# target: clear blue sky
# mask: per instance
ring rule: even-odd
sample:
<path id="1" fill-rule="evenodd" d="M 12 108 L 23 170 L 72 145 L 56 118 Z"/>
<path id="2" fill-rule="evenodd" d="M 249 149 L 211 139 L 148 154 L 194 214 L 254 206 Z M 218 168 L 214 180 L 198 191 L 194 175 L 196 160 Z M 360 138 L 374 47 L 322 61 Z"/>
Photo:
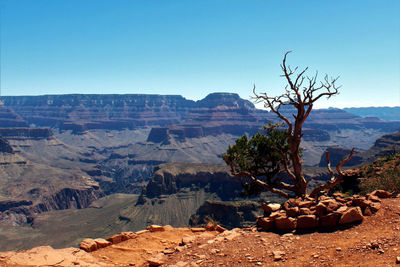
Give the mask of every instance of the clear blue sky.
<path id="1" fill-rule="evenodd" d="M 295 50 L 287 60 L 292 65 L 309 66 L 312 74 L 315 70 L 335 76 L 340 74 L 341 94 L 328 102 L 321 101 L 319 106 L 400 106 L 400 0 L 304 1 L 266 1 L 200 0 L 196 1 L 148 0 L 0 0 L 1 14 L 1 74 L 2 95 L 27 95 L 81 93 L 116 93 L 179 94 L 189 99 L 199 100 L 212 92 L 235 92 L 244 98 L 250 97 L 253 84 L 260 90 L 275 95 L 282 93 L 284 82 L 280 76 L 280 65 L 284 51 Z"/>

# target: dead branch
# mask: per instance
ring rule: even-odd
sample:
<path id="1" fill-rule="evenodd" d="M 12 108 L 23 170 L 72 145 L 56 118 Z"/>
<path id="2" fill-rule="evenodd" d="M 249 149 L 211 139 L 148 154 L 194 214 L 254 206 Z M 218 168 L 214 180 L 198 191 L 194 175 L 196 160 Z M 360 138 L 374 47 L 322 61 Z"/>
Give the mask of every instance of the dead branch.
<path id="1" fill-rule="evenodd" d="M 341 169 L 342 165 L 349 161 L 352 157 L 354 154 L 354 149 L 353 147 L 350 153 L 347 158 L 342 158 L 342 159 L 336 167 L 337 173 L 339 175 L 335 178 L 334 174 L 331 168 L 331 164 L 329 158 L 329 154 L 327 151 L 327 156 L 328 170 L 332 177 L 330 181 L 327 183 L 323 185 L 317 187 L 311 192 L 310 197 L 315 197 L 322 191 L 326 191 L 328 192 L 334 187 L 343 181 L 344 176 L 345 176 Z"/>

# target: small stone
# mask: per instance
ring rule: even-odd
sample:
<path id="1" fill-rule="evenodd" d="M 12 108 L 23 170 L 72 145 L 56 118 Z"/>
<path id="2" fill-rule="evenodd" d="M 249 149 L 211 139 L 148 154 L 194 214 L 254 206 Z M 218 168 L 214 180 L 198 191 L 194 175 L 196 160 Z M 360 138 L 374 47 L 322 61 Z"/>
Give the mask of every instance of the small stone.
<path id="1" fill-rule="evenodd" d="M 341 247 L 337 247 L 336 250 L 337 251 L 342 251 L 342 248 Z"/>
<path id="2" fill-rule="evenodd" d="M 163 253 L 167 255 L 169 254 L 173 254 L 175 251 L 176 250 L 170 249 L 164 249 Z"/>
<path id="3" fill-rule="evenodd" d="M 163 263 L 164 265 L 164 261 L 161 257 L 157 256 L 152 258 L 151 258 L 147 260 L 147 263 L 150 264 L 148 265 L 152 267 L 161 266 Z"/>
<path id="4" fill-rule="evenodd" d="M 281 251 L 274 251 L 272 252 L 274 260 L 277 261 L 282 260 L 283 256 L 285 253 Z"/>
<path id="5" fill-rule="evenodd" d="M 165 231 L 164 227 L 163 226 L 155 225 L 151 225 L 146 228 L 146 229 L 150 231 L 150 232 L 154 232 Z"/>
<path id="6" fill-rule="evenodd" d="M 221 233 L 227 230 L 227 229 L 219 225 L 218 224 L 215 228 L 215 230 Z"/>
<path id="7" fill-rule="evenodd" d="M 399 256 L 397 257 L 396 258 L 396 264 L 400 264 L 400 256 Z"/>
<path id="8" fill-rule="evenodd" d="M 193 232 L 205 232 L 206 230 L 206 228 L 191 228 L 189 229 Z"/>

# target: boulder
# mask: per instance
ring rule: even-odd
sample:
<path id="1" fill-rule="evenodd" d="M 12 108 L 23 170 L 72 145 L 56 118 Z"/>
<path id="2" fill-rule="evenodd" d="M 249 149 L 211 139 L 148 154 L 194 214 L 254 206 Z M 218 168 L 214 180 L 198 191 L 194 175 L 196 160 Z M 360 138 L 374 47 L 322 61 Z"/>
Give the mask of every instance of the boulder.
<path id="1" fill-rule="evenodd" d="M 381 208 L 381 203 L 377 202 L 372 202 L 370 206 L 369 206 L 372 212 L 375 213 Z"/>
<path id="2" fill-rule="evenodd" d="M 81 249 L 87 251 L 85 252 L 90 252 L 94 251 L 98 249 L 97 244 L 95 240 L 90 238 L 86 238 L 88 239 L 84 239 L 80 244 L 80 247 Z"/>
<path id="3" fill-rule="evenodd" d="M 290 207 L 286 209 L 286 212 L 287 216 L 292 217 L 297 217 L 297 216 L 299 213 L 299 209 L 296 205 L 295 207 Z"/>
<path id="4" fill-rule="evenodd" d="M 347 206 L 342 206 L 335 211 L 333 212 L 340 214 L 341 215 L 349 209 L 349 207 Z"/>
<path id="5" fill-rule="evenodd" d="M 299 208 L 304 208 L 302 207 L 309 208 L 312 206 L 313 202 L 314 201 L 308 200 L 303 200 L 305 201 L 301 201 L 298 205 Z"/>
<path id="6" fill-rule="evenodd" d="M 360 207 L 351 207 L 346 211 L 344 212 L 339 221 L 339 224 L 348 224 L 356 222 L 362 221 L 363 219 L 364 218 Z"/>
<path id="7" fill-rule="evenodd" d="M 264 203 L 262 203 L 261 206 L 265 213 L 268 214 L 269 214 L 278 210 L 281 208 L 281 204 L 275 203 L 268 204 Z"/>
<path id="8" fill-rule="evenodd" d="M 97 245 L 97 249 L 106 247 L 111 245 L 112 243 L 102 238 L 96 238 L 98 239 L 94 239 L 94 240 Z"/>
<path id="9" fill-rule="evenodd" d="M 309 229 L 316 228 L 318 225 L 318 220 L 316 216 L 314 215 L 302 215 L 297 217 L 297 229 Z"/>
<path id="10" fill-rule="evenodd" d="M 289 217 L 283 216 L 285 217 L 279 217 L 275 218 L 275 224 L 277 229 L 283 231 L 290 231 L 296 229 L 296 225 L 297 221 L 295 218 Z"/>
<path id="11" fill-rule="evenodd" d="M 390 198 L 394 195 L 393 194 L 384 190 L 376 190 L 372 192 L 371 195 L 378 196 L 376 197 L 383 198 Z"/>
<path id="12" fill-rule="evenodd" d="M 133 239 L 137 237 L 137 234 L 133 232 L 122 232 L 121 234 L 126 236 L 127 239 Z"/>
<path id="13" fill-rule="evenodd" d="M 327 212 L 327 208 L 324 204 L 320 202 L 320 204 L 319 202 L 316 206 L 315 214 L 320 217 L 325 215 L 329 212 Z"/>
<path id="14" fill-rule="evenodd" d="M 374 202 L 381 202 L 380 198 L 375 195 L 367 194 L 366 197 L 366 199 L 371 201 Z"/>
<path id="15" fill-rule="evenodd" d="M 325 205 L 327 210 L 327 213 L 329 213 L 336 210 L 337 209 L 341 206 L 343 206 L 340 203 L 333 199 L 328 199 L 330 200 L 325 200 L 320 202 Z"/>
<path id="16" fill-rule="evenodd" d="M 372 202 L 368 200 L 364 197 L 359 197 L 357 198 L 353 198 L 352 203 L 353 206 L 358 206 L 362 208 L 363 209 L 371 205 Z"/>
<path id="17" fill-rule="evenodd" d="M 299 214 L 302 215 L 311 215 L 315 212 L 313 212 L 308 208 L 300 208 L 299 210 Z"/>
<path id="18" fill-rule="evenodd" d="M 271 213 L 269 217 L 273 219 L 280 217 L 284 217 L 288 216 L 285 210 L 281 210 Z"/>
<path id="19" fill-rule="evenodd" d="M 123 241 L 125 241 L 129 239 L 130 239 L 129 236 L 122 233 L 118 233 L 120 234 L 117 234 L 107 238 L 106 240 L 112 243 L 113 244 L 117 244 Z"/>
<path id="20" fill-rule="evenodd" d="M 268 217 L 259 217 L 256 222 L 257 226 L 261 228 L 261 229 L 265 231 L 269 231 L 273 229 L 275 225 L 273 219 Z"/>
<path id="21" fill-rule="evenodd" d="M 326 215 L 320 217 L 319 223 L 321 227 L 325 228 L 329 228 L 336 227 L 338 223 L 339 219 L 341 215 L 337 213 L 330 213 Z"/>

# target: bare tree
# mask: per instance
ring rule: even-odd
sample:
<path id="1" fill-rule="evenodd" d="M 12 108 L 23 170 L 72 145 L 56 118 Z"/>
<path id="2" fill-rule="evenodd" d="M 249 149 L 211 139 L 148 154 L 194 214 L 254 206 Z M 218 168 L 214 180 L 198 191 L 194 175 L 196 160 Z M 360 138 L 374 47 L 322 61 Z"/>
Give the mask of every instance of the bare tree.
<path id="1" fill-rule="evenodd" d="M 281 160 L 284 171 L 289 175 L 291 182 L 290 184 L 279 181 L 274 183 L 262 181 L 253 174 L 248 172 L 242 172 L 231 156 L 230 161 L 225 160 L 231 167 L 233 174 L 240 176 L 247 176 L 254 183 L 264 188 L 264 189 L 283 196 L 289 197 L 289 195 L 280 189 L 291 191 L 297 196 L 303 197 L 308 196 L 314 197 L 323 191 L 328 191 L 343 180 L 344 175 L 340 168 L 344 164 L 352 158 L 354 152 L 354 148 L 349 156 L 341 161 L 336 168 L 338 175 L 336 178 L 330 166 L 329 155 L 327 153 L 328 166 L 328 170 L 332 177 L 328 183 L 317 187 L 309 194 L 308 191 L 308 181 L 305 179 L 303 171 L 300 145 L 303 135 L 302 128 L 305 121 L 309 116 L 315 102 L 324 97 L 329 98 L 337 94 L 340 86 L 335 85 L 339 77 L 334 78 L 330 78 L 326 74 L 322 81 L 317 81 L 318 75 L 318 71 L 313 77 L 305 76 L 308 67 L 299 72 L 297 67 L 293 69 L 285 63 L 287 56 L 291 51 L 285 53 L 281 67 L 283 72 L 281 76 L 285 78 L 288 84 L 285 89 L 285 93 L 279 96 L 272 97 L 265 93 L 257 94 L 254 86 L 253 90 L 255 103 L 264 103 L 265 107 L 273 112 L 283 121 L 286 126 L 287 141 L 289 145 L 288 149 L 282 150 L 277 145 L 274 149 L 281 155 Z M 297 112 L 293 113 L 293 118 L 287 117 L 280 111 L 282 106 L 293 106 Z M 224 158 L 229 159 L 226 155 Z"/>

